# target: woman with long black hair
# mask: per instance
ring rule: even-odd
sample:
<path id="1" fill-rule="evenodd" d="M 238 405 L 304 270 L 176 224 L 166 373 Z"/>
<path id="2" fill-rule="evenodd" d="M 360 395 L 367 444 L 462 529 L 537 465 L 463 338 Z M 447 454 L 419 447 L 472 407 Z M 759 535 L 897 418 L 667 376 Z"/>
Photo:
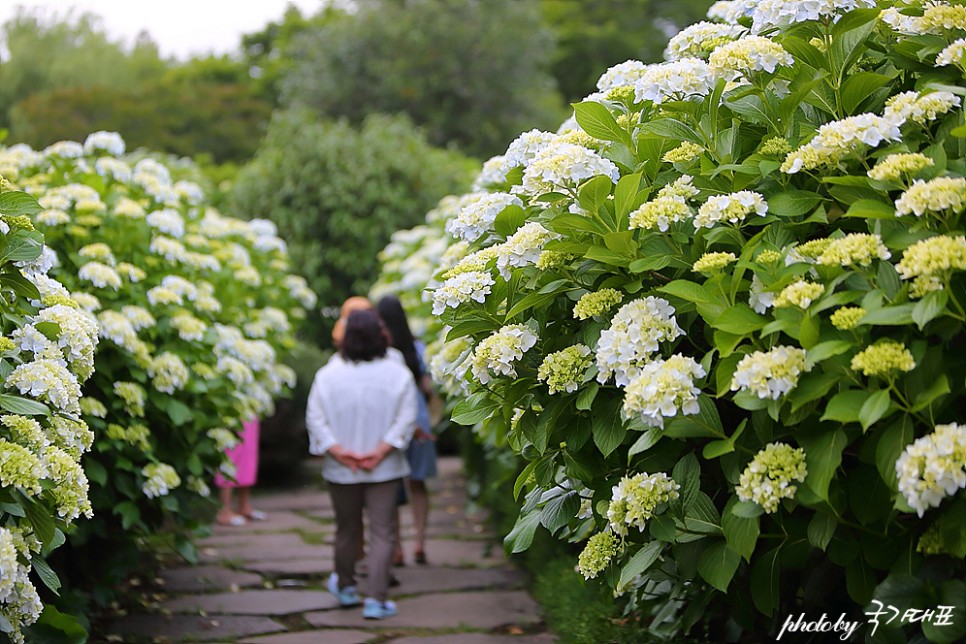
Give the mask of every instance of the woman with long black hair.
<path id="1" fill-rule="evenodd" d="M 425 542 L 430 503 L 426 480 L 437 476 L 437 454 L 428 404 L 433 394 L 432 381 L 424 364 L 423 355 L 425 345 L 413 337 L 405 311 L 397 296 L 387 295 L 378 300 L 377 309 L 391 336 L 391 345 L 401 352 L 419 390 L 418 410 L 414 434 L 406 453 L 411 471 L 408 481 L 410 502 L 412 506 L 415 536 L 414 562 L 421 564 L 426 564 Z M 400 547 L 396 554 L 396 562 L 400 563 L 403 557 Z"/>

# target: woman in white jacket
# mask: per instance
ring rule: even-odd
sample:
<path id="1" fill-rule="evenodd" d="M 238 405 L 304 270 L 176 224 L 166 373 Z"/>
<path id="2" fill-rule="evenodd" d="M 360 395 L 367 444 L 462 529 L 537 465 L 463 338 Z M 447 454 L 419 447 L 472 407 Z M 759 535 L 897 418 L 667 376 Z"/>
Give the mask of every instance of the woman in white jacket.
<path id="1" fill-rule="evenodd" d="M 362 615 L 373 620 L 396 615 L 396 605 L 387 599 L 395 525 L 397 496 L 400 479 L 409 475 L 410 469 L 404 452 L 415 426 L 417 407 L 417 390 L 410 371 L 397 360 L 387 355 L 389 336 L 375 311 L 355 311 L 348 316 L 338 358 L 331 360 L 316 373 L 308 398 L 306 416 L 311 453 L 324 456 L 322 474 L 328 485 L 336 517 L 335 572 L 329 579 L 329 589 L 346 608 L 361 603 L 355 587 L 355 563 L 361 537 L 362 513 L 364 507 L 369 517 L 368 593 Z"/>

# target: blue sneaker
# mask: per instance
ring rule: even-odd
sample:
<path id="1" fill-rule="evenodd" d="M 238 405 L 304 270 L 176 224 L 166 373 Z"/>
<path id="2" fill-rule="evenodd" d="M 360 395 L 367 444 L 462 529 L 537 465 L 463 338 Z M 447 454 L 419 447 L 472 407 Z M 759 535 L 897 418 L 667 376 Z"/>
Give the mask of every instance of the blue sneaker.
<path id="1" fill-rule="evenodd" d="M 395 603 L 391 601 L 380 602 L 374 598 L 365 598 L 363 612 L 363 617 L 367 619 L 382 619 L 394 616 L 398 614 L 397 608 Z"/>
<path id="2" fill-rule="evenodd" d="M 328 579 L 327 588 L 329 592 L 336 596 L 339 602 L 340 606 L 345 608 L 359 605 L 361 601 L 356 589 L 353 585 L 340 589 L 338 585 L 338 574 L 332 573 Z"/>

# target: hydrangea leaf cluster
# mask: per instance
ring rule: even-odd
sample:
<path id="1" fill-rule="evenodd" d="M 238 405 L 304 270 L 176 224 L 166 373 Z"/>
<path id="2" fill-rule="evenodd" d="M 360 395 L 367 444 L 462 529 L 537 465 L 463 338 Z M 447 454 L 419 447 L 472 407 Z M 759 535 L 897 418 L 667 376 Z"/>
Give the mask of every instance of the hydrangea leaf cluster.
<path id="1" fill-rule="evenodd" d="M 708 603 L 726 615 L 751 605 L 762 613 L 739 626 L 755 637 L 767 632 L 780 602 L 795 600 L 820 615 L 848 602 L 865 606 L 877 586 L 891 584 L 888 562 L 860 563 L 870 582 L 864 591 L 855 584 L 857 569 L 840 552 L 912 552 L 924 540 L 912 574 L 930 566 L 931 553 L 964 551 L 966 538 L 954 536 L 966 512 L 953 435 L 966 394 L 966 217 L 966 172 L 960 143 L 966 15 L 960 3 L 852 0 L 735 0 L 713 4 L 706 20 L 673 36 L 662 63 L 628 60 L 603 71 L 596 87 L 556 131 L 527 131 L 483 167 L 472 194 L 515 195 L 522 203 L 472 242 L 446 229 L 459 216 L 458 196 L 442 202 L 416 238 L 386 266 L 392 289 L 420 301 L 436 367 L 456 405 L 455 419 L 473 426 L 485 448 L 501 455 L 511 450 L 529 463 L 515 486 L 524 504 L 507 548 L 522 549 L 537 523 L 573 543 L 613 533 L 585 546 L 577 570 L 623 594 L 639 614 L 682 617 L 681 598 L 697 601 L 699 586 L 719 590 Z M 644 470 L 666 472 L 680 488 L 662 511 L 624 522 L 623 499 L 642 493 L 625 482 Z M 540 339 L 513 359 L 489 360 L 494 333 L 520 324 Z M 515 262 L 499 261 L 504 245 L 519 231 L 548 231 Z M 403 285 L 404 265 L 437 257 L 416 289 Z M 555 492 L 585 490 L 592 512 L 571 512 Z M 827 577 L 789 554 L 793 543 L 807 544 Z M 589 348 L 593 365 L 564 371 L 575 362 L 568 347 Z M 966 573 L 958 559 L 939 574 L 949 584 Z M 472 271 L 474 282 L 461 291 L 447 279 Z M 782 584 L 768 584 L 763 571 L 770 561 Z M 934 525 L 943 525 L 943 548 L 938 548 Z"/>

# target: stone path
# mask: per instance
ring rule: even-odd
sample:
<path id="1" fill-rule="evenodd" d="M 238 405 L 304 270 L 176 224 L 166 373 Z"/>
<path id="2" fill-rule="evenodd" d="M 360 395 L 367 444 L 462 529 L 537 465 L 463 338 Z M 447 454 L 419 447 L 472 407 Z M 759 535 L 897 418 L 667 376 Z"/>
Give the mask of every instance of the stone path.
<path id="1" fill-rule="evenodd" d="M 319 484 L 282 492 L 255 493 L 255 505 L 269 514 L 269 520 L 240 527 L 215 526 L 212 535 L 199 543 L 200 560 L 197 566 L 170 568 L 161 573 L 165 591 L 155 613 L 127 616 L 113 623 L 105 640 L 133 644 L 144 642 L 237 642 L 241 644 L 511 644 L 518 643 L 549 644 L 557 639 L 545 629 L 537 606 L 525 589 L 525 575 L 505 558 L 500 540 L 487 531 L 482 514 L 469 515 L 458 457 L 440 458 L 440 477 L 431 481 L 432 507 L 427 545 L 428 565 L 412 564 L 410 507 L 401 508 L 404 547 L 407 551 L 407 566 L 392 569 L 401 583 L 389 593 L 399 606 L 398 616 L 380 621 L 362 619 L 361 608 L 341 609 L 324 587 L 332 566 L 333 516 L 328 495 Z"/>

